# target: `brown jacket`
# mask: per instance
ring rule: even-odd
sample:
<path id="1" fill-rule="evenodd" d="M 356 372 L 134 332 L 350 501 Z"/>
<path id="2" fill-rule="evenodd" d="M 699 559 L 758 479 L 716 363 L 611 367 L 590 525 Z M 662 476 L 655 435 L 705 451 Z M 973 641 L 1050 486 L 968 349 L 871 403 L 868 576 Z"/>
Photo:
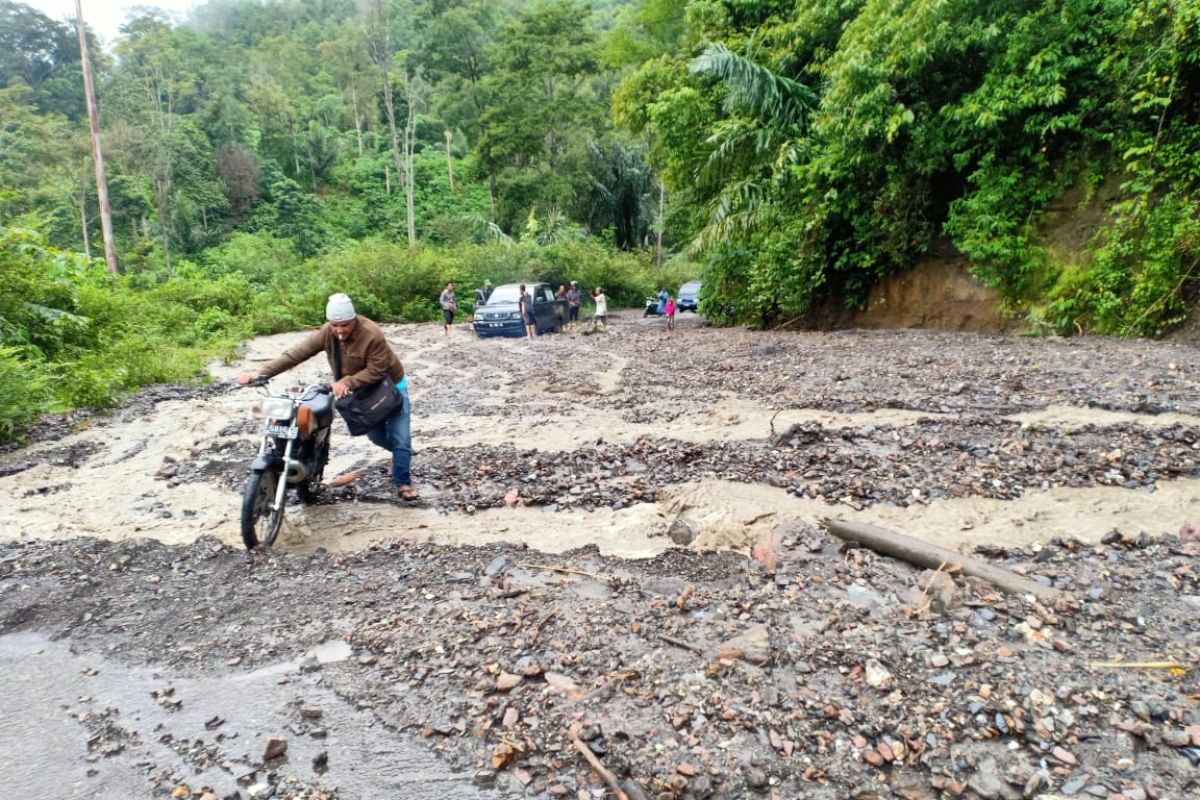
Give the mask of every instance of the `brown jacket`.
<path id="1" fill-rule="evenodd" d="M 373 385 L 387 377 L 398 383 L 405 375 L 401 361 L 392 350 L 378 324 L 359 314 L 356 326 L 346 340 L 341 341 L 341 374 L 347 381 L 350 392 Z M 325 324 L 259 370 L 260 375 L 271 377 L 292 368 L 324 350 L 332 370 L 334 367 L 334 351 L 337 341 L 329 324 Z"/>

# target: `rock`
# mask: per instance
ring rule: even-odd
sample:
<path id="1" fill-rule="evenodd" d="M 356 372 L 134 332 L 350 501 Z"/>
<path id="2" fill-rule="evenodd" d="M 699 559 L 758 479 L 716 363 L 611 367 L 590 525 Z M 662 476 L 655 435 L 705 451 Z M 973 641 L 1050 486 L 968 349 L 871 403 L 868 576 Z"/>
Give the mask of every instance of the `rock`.
<path id="1" fill-rule="evenodd" d="M 247 790 L 247 794 L 250 800 L 264 800 L 274 795 L 276 787 L 266 783 L 260 783 L 250 786 Z"/>
<path id="2" fill-rule="evenodd" d="M 1162 731 L 1162 740 L 1164 744 L 1173 747 L 1186 747 L 1190 746 L 1192 737 L 1187 731 L 1175 728 Z"/>
<path id="3" fill-rule="evenodd" d="M 753 789 L 765 789 L 769 784 L 769 779 L 767 773 L 762 769 L 758 767 L 752 766 L 745 771 L 745 780 L 747 785 Z"/>
<path id="4" fill-rule="evenodd" d="M 945 613 L 958 605 L 958 589 L 952 576 L 943 571 L 925 570 L 917 580 L 917 585 L 912 591 L 918 593 L 918 597 L 923 596 L 924 600 L 931 610 L 937 613 Z M 913 607 L 920 608 L 923 602 L 918 599 L 914 598 Z"/>
<path id="5" fill-rule="evenodd" d="M 763 533 L 754 544 L 751 551 L 751 556 L 760 563 L 768 574 L 774 574 L 778 566 L 778 558 L 777 553 L 781 540 L 781 534 L 776 530 L 770 530 Z"/>
<path id="6" fill-rule="evenodd" d="M 279 737 L 272 737 L 267 740 L 264 750 L 263 759 L 266 761 L 282 756 L 286 753 L 288 746 L 287 740 Z"/>
<path id="7" fill-rule="evenodd" d="M 554 690 L 562 693 L 573 699 L 577 699 L 582 696 L 582 692 L 576 682 L 568 676 L 559 673 L 551 672 L 546 672 L 544 676 L 547 684 Z"/>
<path id="8" fill-rule="evenodd" d="M 996 763 L 993 758 L 985 758 L 979 762 L 976 773 L 967 781 L 967 789 L 973 792 L 982 800 L 1020 800 L 1021 795 L 1002 778 Z"/>
<path id="9" fill-rule="evenodd" d="M 501 692 L 507 692 L 521 684 L 523 680 L 523 676 L 512 674 L 501 670 L 496 680 L 496 691 Z"/>
<path id="10" fill-rule="evenodd" d="M 503 572 L 509 564 L 508 559 L 504 556 L 497 556 L 485 567 L 484 575 L 489 578 L 494 578 Z"/>
<path id="11" fill-rule="evenodd" d="M 888 603 L 884 596 L 872 589 L 863 585 L 856 583 L 850 585 L 847 589 L 847 598 L 850 603 L 861 607 L 883 609 L 888 607 Z"/>
<path id="12" fill-rule="evenodd" d="M 683 547 L 689 546 L 699 536 L 699 527 L 693 522 L 682 517 L 676 517 L 669 528 L 667 534 L 670 539 L 677 545 Z"/>
<path id="13" fill-rule="evenodd" d="M 920 773 L 902 769 L 898 769 L 891 775 L 890 784 L 893 793 L 904 800 L 936 800 L 937 792 L 925 776 Z"/>
<path id="14" fill-rule="evenodd" d="M 753 664 L 762 665 L 770 661 L 772 653 L 769 632 L 765 625 L 755 625 L 746 631 L 721 645 L 717 653 L 719 658 L 741 659 Z"/>
<path id="15" fill-rule="evenodd" d="M 322 772 L 328 769 L 328 751 L 321 751 L 313 758 L 312 767 L 318 773 Z"/>
<path id="16" fill-rule="evenodd" d="M 883 690 L 891 688 L 895 683 L 894 677 L 880 662 L 875 659 L 868 659 L 864 666 L 864 676 L 868 685 L 878 690 Z"/>
<path id="17" fill-rule="evenodd" d="M 300 708 L 301 717 L 307 719 L 320 719 L 323 715 L 323 710 L 319 706 L 311 705 L 305 705 Z"/>
<path id="18" fill-rule="evenodd" d="M 1200 542 L 1200 521 L 1185 521 L 1182 525 L 1179 531 L 1179 536 L 1182 543 L 1191 543 Z"/>
<path id="19" fill-rule="evenodd" d="M 642 786 L 635 780 L 629 778 L 620 782 L 620 786 L 629 798 L 629 800 L 650 800 L 650 796 Z"/>
<path id="20" fill-rule="evenodd" d="M 1077 760 L 1071 753 L 1061 746 L 1055 746 L 1051 753 L 1051 757 L 1068 766 L 1076 766 Z"/>

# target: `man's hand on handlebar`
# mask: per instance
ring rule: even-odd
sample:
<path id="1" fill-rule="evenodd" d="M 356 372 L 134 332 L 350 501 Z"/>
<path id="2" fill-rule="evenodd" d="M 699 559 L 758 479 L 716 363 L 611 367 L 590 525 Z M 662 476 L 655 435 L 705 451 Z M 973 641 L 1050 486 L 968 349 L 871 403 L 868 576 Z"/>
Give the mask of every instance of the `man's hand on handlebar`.
<path id="1" fill-rule="evenodd" d="M 336 398 L 341 398 L 350 392 L 349 386 L 347 380 L 343 378 L 333 383 L 331 389 Z"/>
<path id="2" fill-rule="evenodd" d="M 244 373 L 239 375 L 235 378 L 235 382 L 239 385 L 243 386 L 250 385 L 254 385 L 259 386 L 264 385 L 270 380 L 266 377 L 251 373 Z"/>

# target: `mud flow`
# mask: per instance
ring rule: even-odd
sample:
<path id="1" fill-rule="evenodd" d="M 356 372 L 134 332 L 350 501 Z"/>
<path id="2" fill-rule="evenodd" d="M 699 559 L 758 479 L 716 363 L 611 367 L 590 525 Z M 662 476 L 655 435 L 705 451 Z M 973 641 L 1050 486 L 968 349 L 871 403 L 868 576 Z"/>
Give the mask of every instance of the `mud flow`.
<path id="1" fill-rule="evenodd" d="M 690 313 L 668 335 L 661 320 L 614 314 L 608 331 L 488 340 L 426 324 L 385 328 L 411 382 L 416 503 L 396 499 L 385 453 L 335 422 L 327 484 L 311 504 L 290 503 L 273 552 L 245 554 L 238 529 L 242 487 L 257 446 L 256 391 L 232 388 L 232 378 L 271 359 L 302 334 L 254 339 L 236 363 L 210 365 L 210 383 L 145 390 L 116 412 L 46 422 L 26 446 L 0 453 L 0 682 L 10 700 L 0 720 L 0 781 L 22 797 L 337 798 L 414 797 L 847 798 L 1183 797 L 1200 788 L 1198 573 L 1200 506 L 1200 351 L 1185 344 L 910 331 L 764 332 L 710 329 Z M 1003 567 L 1041 588 L 1015 596 L 947 565 L 925 569 L 835 540 L 821 525 L 825 518 L 883 526 Z M 328 365 L 316 358 L 285 377 L 296 385 L 328 380 Z"/>
<path id="2" fill-rule="evenodd" d="M 389 537 L 457 544 L 515 541 L 551 553 L 594 543 L 603 553 L 647 557 L 672 546 L 745 549 L 779 523 L 836 516 L 906 529 L 948 544 L 1034 544 L 1064 535 L 1095 542 L 1113 529 L 1158 535 L 1199 514 L 1197 356 L 1193 346 L 1087 339 L 1032 339 L 910 331 L 767 333 L 707 329 L 688 314 L 669 337 L 656 319 L 617 316 L 608 334 L 477 340 L 463 327 L 446 338 L 433 326 L 392 326 L 388 335 L 407 366 L 413 400 L 414 478 L 423 498 L 413 505 L 396 502 L 387 476 L 388 454 L 336 424 L 328 480 L 345 484 L 328 490 L 316 505 L 289 507 L 278 547 L 288 551 L 352 550 Z M 5 538 L 144 537 L 183 544 L 204 533 L 237 544 L 240 491 L 255 450 L 254 390 L 233 390 L 230 378 L 278 354 L 296 335 L 256 339 L 238 364 L 212 364 L 210 388 L 157 388 L 111 416 L 90 418 L 63 435 L 2 456 L 0 487 L 9 499 L 0 515 Z M 328 366 L 318 357 L 284 377 L 299 385 L 328 378 Z"/>

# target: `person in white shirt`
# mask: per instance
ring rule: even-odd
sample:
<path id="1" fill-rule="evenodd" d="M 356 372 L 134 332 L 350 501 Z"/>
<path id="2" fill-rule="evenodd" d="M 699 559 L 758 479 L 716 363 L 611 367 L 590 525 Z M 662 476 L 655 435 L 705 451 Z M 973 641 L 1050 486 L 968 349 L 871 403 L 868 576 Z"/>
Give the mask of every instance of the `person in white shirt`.
<path id="1" fill-rule="evenodd" d="M 603 291 L 602 287 L 598 286 L 593 289 L 593 300 L 595 304 L 595 308 L 594 321 L 603 328 L 606 328 L 607 307 L 607 299 Z"/>

